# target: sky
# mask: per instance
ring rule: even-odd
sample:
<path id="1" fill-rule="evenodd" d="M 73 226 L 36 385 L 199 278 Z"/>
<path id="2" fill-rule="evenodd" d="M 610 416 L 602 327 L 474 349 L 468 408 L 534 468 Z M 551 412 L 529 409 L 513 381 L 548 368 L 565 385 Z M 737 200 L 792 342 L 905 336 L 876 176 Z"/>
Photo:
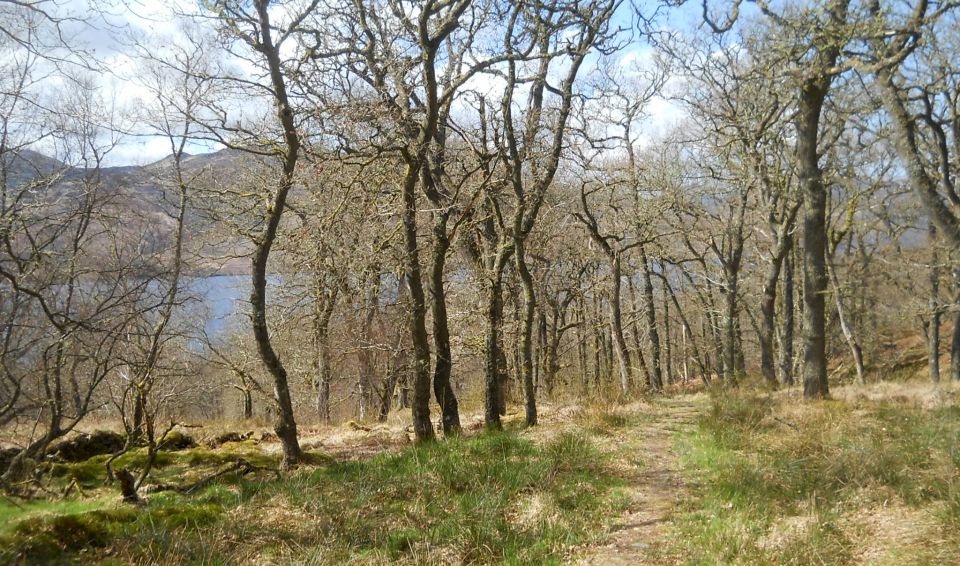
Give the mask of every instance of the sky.
<path id="1" fill-rule="evenodd" d="M 137 56 L 136 43 L 150 43 L 157 54 L 170 45 L 175 45 L 184 38 L 183 23 L 175 13 L 196 10 L 194 0 L 166 0 L 162 2 L 141 0 L 47 0 L 40 3 L 45 9 L 66 19 L 61 27 L 72 44 L 81 45 L 101 62 L 105 72 L 96 74 L 95 79 L 101 88 L 102 103 L 123 119 L 149 106 L 155 96 L 136 79 L 142 73 L 143 63 Z M 147 164 L 162 159 L 170 154 L 170 142 L 166 137 L 151 135 L 148 128 L 139 127 L 130 128 L 117 138 L 117 145 L 110 153 L 105 164 L 110 166 Z M 659 95 L 650 102 L 640 135 L 641 146 L 664 134 L 674 125 L 683 119 L 684 113 L 679 103 Z M 647 45 L 635 41 L 617 54 L 618 62 L 628 76 L 639 73 L 653 63 L 653 50 Z M 497 78 L 484 76 L 476 78 L 470 86 L 496 91 Z M 187 148 L 187 153 L 202 153 L 219 149 L 215 143 L 191 143 Z M 622 9 L 613 23 L 629 27 L 630 14 Z M 264 109 L 241 108 L 242 112 L 256 113 Z M 57 89 L 56 79 L 50 79 L 50 88 Z"/>

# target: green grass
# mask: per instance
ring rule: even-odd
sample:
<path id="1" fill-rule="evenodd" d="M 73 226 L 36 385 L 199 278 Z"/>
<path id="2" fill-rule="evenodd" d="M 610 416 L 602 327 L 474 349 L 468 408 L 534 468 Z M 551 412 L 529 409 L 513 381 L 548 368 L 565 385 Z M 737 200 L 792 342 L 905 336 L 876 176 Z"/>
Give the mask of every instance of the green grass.
<path id="1" fill-rule="evenodd" d="M 445 441 L 361 460 L 305 467 L 278 480 L 267 474 L 251 479 L 231 479 L 193 495 L 166 493 L 152 495 L 143 507 L 121 505 L 99 490 L 92 499 L 69 499 L 54 503 L 30 503 L 26 509 L 0 507 L 0 518 L 7 526 L 0 534 L 0 564 L 22 559 L 31 562 L 149 561 L 234 563 L 240 561 L 318 563 L 402 561 L 428 563 L 452 556 L 466 563 L 557 563 L 571 546 L 594 540 L 603 528 L 605 517 L 623 505 L 617 489 L 620 482 L 604 469 L 606 458 L 585 434 L 564 434 L 540 446 L 509 432 Z M 193 465 L 212 466 L 230 458 L 204 449 L 165 455 L 157 472 L 166 477 L 184 473 Z M 57 471 L 59 478 L 71 477 L 92 486 L 103 466 L 99 461 L 66 466 Z M 134 453 L 124 465 L 134 465 L 138 456 Z"/>
<path id="2" fill-rule="evenodd" d="M 960 410 L 956 406 L 928 409 L 907 403 L 827 401 L 807 404 L 748 391 L 715 392 L 709 413 L 700 420 L 696 432 L 679 437 L 678 444 L 688 479 L 693 483 L 694 497 L 675 518 L 677 533 L 669 553 L 691 564 L 843 564 L 856 560 L 861 552 L 889 558 L 892 563 L 960 563 L 960 545 L 954 535 L 960 527 Z M 887 525 L 873 516 L 885 509 L 893 509 Z M 885 529 L 900 529 L 882 540 Z M 897 524 L 898 514 L 910 513 Z"/>

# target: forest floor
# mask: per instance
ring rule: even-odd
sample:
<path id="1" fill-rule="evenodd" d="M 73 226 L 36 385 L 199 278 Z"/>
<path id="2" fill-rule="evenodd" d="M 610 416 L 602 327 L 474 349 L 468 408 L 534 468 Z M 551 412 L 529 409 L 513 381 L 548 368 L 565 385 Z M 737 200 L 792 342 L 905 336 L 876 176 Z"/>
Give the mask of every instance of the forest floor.
<path id="1" fill-rule="evenodd" d="M 626 404 L 543 405 L 540 426 L 524 429 L 520 412 L 507 415 L 504 433 L 481 433 L 477 416 L 466 416 L 464 437 L 413 447 L 400 414 L 386 424 L 349 423 L 336 427 L 303 428 L 308 463 L 279 478 L 268 469 L 277 465 L 277 443 L 258 434 L 244 441 L 162 454 L 150 482 L 182 484 L 215 472 L 242 458 L 260 468 L 242 477 L 230 476 L 190 493 L 148 493 L 142 506 L 119 503 L 116 487 L 104 484 L 102 456 L 85 462 L 44 464 L 41 490 L 30 500 L 0 497 L 0 563 L 71 563 L 389 564 L 786 564 L 960 564 L 960 404 L 960 387 L 950 383 L 934 388 L 922 380 L 833 387 L 833 400 L 804 403 L 797 388 L 772 393 L 750 386 L 651 397 Z M 144 455 L 136 450 L 117 462 L 135 470 Z"/>

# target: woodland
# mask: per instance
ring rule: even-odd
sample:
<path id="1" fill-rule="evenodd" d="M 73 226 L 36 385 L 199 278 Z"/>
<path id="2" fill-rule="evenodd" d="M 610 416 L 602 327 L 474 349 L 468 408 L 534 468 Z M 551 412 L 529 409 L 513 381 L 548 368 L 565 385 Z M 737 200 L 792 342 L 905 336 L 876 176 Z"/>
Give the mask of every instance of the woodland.
<path id="1" fill-rule="evenodd" d="M 960 0 L 184 0 L 162 4 L 132 0 L 0 0 L 0 563 L 615 564 L 960 564 L 960 204 Z"/>

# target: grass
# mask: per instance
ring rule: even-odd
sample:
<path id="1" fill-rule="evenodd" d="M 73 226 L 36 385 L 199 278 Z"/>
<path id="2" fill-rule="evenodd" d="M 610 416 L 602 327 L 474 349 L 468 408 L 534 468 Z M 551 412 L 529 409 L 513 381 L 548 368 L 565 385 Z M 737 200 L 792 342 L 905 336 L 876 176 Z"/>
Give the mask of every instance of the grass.
<path id="1" fill-rule="evenodd" d="M 801 402 L 793 391 L 772 393 L 747 384 L 712 391 L 709 404 L 665 396 L 635 405 L 594 404 L 562 411 L 562 421 L 524 432 L 519 429 L 442 441 L 357 460 L 337 461 L 313 452 L 310 464 L 279 479 L 268 473 L 230 477 L 195 494 L 155 493 L 143 508 L 118 504 L 116 492 L 102 489 L 102 459 L 48 468 L 48 484 L 59 489 L 74 481 L 84 487 L 86 495 L 12 506 L 0 499 L 0 562 L 110 563 L 177 562 L 224 564 L 242 563 L 363 564 L 401 563 L 556 564 L 604 536 L 605 526 L 617 518 L 644 477 L 643 433 L 651 428 L 673 437 L 686 485 L 682 502 L 655 540 L 646 540 L 651 563 L 722 564 L 960 564 L 960 422 L 957 389 L 904 383 L 839 388 L 833 401 Z M 154 480 L 176 484 L 200 476 L 242 457 L 264 467 L 276 465 L 276 457 L 251 442 L 162 454 Z M 133 451 L 119 465 L 137 467 L 144 454 Z M 691 430 L 690 418 L 706 406 Z"/>
<path id="2" fill-rule="evenodd" d="M 230 479 L 196 494 L 160 493 L 150 496 L 148 505 L 137 507 L 118 504 L 116 495 L 97 491 L 91 497 L 25 504 L 24 509 L 0 505 L 0 561 L 87 563 L 94 561 L 235 563 L 239 562 L 328 563 L 430 563 L 453 557 L 465 563 L 557 563 L 571 547 L 595 540 L 607 517 L 623 504 L 617 493 L 620 483 L 605 468 L 606 457 L 586 434 L 564 433 L 543 444 L 533 443 L 510 431 L 444 441 L 366 459 L 304 467 L 278 480 L 267 474 L 255 479 Z M 164 455 L 158 481 L 231 460 L 238 453 L 199 449 Z M 62 481 L 69 477 L 91 488 L 102 479 L 102 461 L 61 466 L 50 472 Z M 239 445 L 230 447 L 249 460 L 255 448 Z M 138 455 L 133 453 L 123 465 L 135 465 Z M 273 459 L 259 454 L 261 464 Z"/>
<path id="3" fill-rule="evenodd" d="M 840 564 L 860 562 L 899 564 L 960 563 L 960 543 L 954 535 L 960 527 L 960 408 L 953 406 L 924 407 L 906 397 L 895 401 L 862 400 L 803 403 L 787 396 L 758 393 L 748 389 L 714 392 L 709 413 L 701 419 L 695 432 L 682 435 L 677 442 L 694 497 L 675 518 L 677 533 L 667 554 L 689 564 Z"/>

